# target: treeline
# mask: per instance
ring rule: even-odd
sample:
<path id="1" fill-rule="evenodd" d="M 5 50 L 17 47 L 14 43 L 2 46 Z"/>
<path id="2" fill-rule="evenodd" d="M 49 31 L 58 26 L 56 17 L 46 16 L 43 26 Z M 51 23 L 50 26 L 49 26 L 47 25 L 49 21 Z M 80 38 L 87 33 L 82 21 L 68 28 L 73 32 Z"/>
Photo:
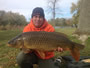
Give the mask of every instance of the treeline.
<path id="1" fill-rule="evenodd" d="M 7 29 L 14 26 L 21 26 L 27 24 L 27 22 L 25 18 L 25 16 L 21 15 L 18 13 L 14 13 L 10 11 L 9 12 L 1 11 L 0 12 L 0 29 Z"/>
<path id="2" fill-rule="evenodd" d="M 56 18 L 55 20 L 51 19 L 47 21 L 49 22 L 52 26 L 54 22 L 55 24 L 55 26 L 62 27 L 68 26 L 73 27 L 74 27 L 74 24 L 72 22 L 72 18 L 67 19 L 65 18 Z"/>

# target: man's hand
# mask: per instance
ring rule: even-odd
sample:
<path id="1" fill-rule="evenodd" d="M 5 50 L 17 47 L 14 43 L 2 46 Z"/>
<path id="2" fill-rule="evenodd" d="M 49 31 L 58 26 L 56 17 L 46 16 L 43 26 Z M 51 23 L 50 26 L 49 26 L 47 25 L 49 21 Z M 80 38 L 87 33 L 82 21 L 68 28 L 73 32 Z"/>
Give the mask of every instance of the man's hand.
<path id="1" fill-rule="evenodd" d="M 60 52 L 63 52 L 63 48 L 59 47 L 56 49 L 53 50 Z"/>

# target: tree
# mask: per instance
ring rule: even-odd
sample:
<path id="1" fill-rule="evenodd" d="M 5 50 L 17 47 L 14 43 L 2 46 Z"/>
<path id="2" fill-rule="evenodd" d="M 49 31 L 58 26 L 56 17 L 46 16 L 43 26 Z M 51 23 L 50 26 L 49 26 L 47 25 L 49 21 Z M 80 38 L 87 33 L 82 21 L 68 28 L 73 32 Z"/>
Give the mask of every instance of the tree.
<path id="1" fill-rule="evenodd" d="M 5 13 L 5 11 L 0 11 L 0 25 L 2 25 L 2 20 Z"/>
<path id="2" fill-rule="evenodd" d="M 0 11 L 0 26 L 12 25 L 10 26 L 15 25 L 17 26 L 18 24 L 19 26 L 24 25 L 26 24 L 26 20 L 24 16 L 19 14 L 20 13 L 12 13 L 11 11 L 7 12 L 3 11 Z"/>
<path id="3" fill-rule="evenodd" d="M 73 21 L 72 21 L 76 28 L 79 26 L 77 26 L 79 19 L 80 11 L 80 7 L 82 0 L 79 0 L 77 3 L 77 4 L 72 3 L 71 9 L 71 13 L 74 15 L 72 17 Z"/>
<path id="4" fill-rule="evenodd" d="M 60 0 L 48 0 L 48 6 L 50 10 L 51 8 L 52 15 L 53 25 L 55 28 L 55 18 L 56 14 L 57 4 Z"/>
<path id="5" fill-rule="evenodd" d="M 74 27 L 73 23 L 72 22 L 72 18 L 68 18 L 70 19 L 66 19 L 66 21 L 65 21 L 67 25 L 67 26 L 71 26 Z"/>
<path id="6" fill-rule="evenodd" d="M 64 18 L 56 18 L 55 21 L 56 26 L 63 27 L 63 26 L 67 26 L 66 19 Z M 52 24 L 53 20 L 51 18 L 48 22 L 51 24 Z"/>
<path id="7" fill-rule="evenodd" d="M 87 34 L 85 35 L 89 34 L 90 36 L 90 0 L 82 0 L 82 1 L 80 9 L 80 13 L 79 20 L 78 27 L 76 31 L 77 34 Z"/>

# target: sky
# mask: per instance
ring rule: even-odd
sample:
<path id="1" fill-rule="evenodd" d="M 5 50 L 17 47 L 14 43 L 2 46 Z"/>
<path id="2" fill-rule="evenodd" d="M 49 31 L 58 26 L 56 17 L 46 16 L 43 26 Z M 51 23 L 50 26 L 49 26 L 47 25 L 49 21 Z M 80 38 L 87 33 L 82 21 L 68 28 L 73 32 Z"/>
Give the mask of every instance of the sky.
<path id="1" fill-rule="evenodd" d="M 51 11 L 48 10 L 47 3 L 48 0 L 0 0 L 0 10 L 3 10 L 7 12 L 10 11 L 15 12 L 13 13 L 18 13 L 24 15 L 27 20 L 28 21 L 29 21 L 32 13 L 32 10 L 36 7 L 42 7 L 43 8 L 45 13 L 45 17 L 46 19 L 50 19 L 51 17 Z M 72 2 L 75 3 L 77 3 L 78 0 L 60 0 L 57 5 L 57 7 L 61 8 L 57 11 L 56 10 L 57 14 L 56 17 L 63 18 L 71 18 L 72 16 L 72 14 L 70 12 L 70 8 L 72 4 Z"/>

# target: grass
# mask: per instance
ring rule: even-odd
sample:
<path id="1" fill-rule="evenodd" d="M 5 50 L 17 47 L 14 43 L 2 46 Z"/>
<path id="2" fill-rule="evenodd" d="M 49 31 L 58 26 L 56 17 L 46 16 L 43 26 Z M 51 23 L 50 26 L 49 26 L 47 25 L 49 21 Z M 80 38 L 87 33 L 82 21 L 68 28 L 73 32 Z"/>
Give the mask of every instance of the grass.
<path id="1" fill-rule="evenodd" d="M 16 63 L 16 59 L 15 61 L 16 57 L 16 56 L 19 51 L 19 49 L 11 48 L 7 46 L 7 42 L 12 38 L 22 32 L 20 31 L 22 30 L 6 30 L 4 31 L 0 31 L 0 68 L 18 68 L 17 64 Z"/>
<path id="2" fill-rule="evenodd" d="M 0 31 L 0 68 L 19 68 L 17 64 L 16 63 L 16 57 L 20 50 L 15 48 L 8 47 L 7 44 L 7 43 L 9 40 L 22 32 L 22 30 L 6 30 L 4 31 Z M 80 43 L 82 42 L 78 40 L 74 37 L 72 37 L 72 33 L 76 30 L 73 28 L 59 28 L 61 29 L 55 29 L 57 30 L 55 31 L 62 32 L 68 35 L 68 36 L 71 40 L 76 42 Z M 86 39 L 86 45 L 85 49 L 81 51 L 81 56 L 90 56 L 90 41 L 89 43 L 90 39 L 89 37 L 87 41 Z M 69 52 L 60 53 L 56 52 L 55 54 L 56 56 L 61 55 L 70 55 Z"/>

